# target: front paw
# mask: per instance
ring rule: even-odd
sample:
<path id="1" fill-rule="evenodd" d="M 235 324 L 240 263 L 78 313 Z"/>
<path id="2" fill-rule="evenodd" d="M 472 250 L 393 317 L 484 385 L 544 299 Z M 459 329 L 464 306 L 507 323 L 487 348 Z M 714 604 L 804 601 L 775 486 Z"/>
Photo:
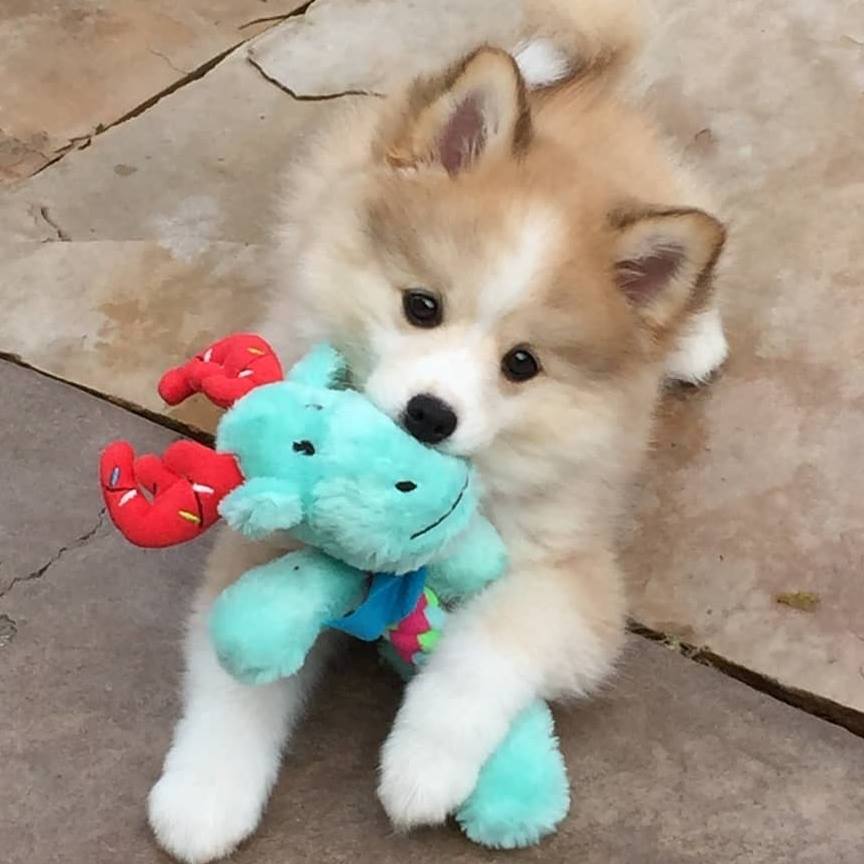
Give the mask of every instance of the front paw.
<path id="1" fill-rule="evenodd" d="M 478 775 L 477 766 L 458 756 L 445 745 L 436 744 L 434 739 L 418 730 L 395 729 L 383 747 L 378 795 L 387 814 L 396 828 L 406 830 L 415 826 L 440 824 L 468 797 L 476 783 Z"/>
<path id="2" fill-rule="evenodd" d="M 201 864 L 229 855 L 240 842 L 252 833 L 260 820 L 263 802 L 260 790 L 247 783 L 235 782 L 229 777 L 207 776 L 188 769 L 176 769 L 167 770 L 151 790 L 148 803 L 149 822 L 160 846 L 177 859 L 188 864 Z"/>

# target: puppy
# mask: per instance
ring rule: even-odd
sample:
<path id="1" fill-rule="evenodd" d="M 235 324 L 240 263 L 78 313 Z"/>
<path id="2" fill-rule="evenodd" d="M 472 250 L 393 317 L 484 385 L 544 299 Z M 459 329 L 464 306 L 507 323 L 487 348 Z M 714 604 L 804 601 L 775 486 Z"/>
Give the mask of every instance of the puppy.
<path id="1" fill-rule="evenodd" d="M 552 699 L 587 694 L 611 672 L 624 640 L 626 605 L 615 552 L 616 527 L 628 489 L 647 446 L 663 376 L 701 382 L 725 359 L 726 344 L 713 300 L 712 275 L 726 235 L 703 196 L 666 150 L 648 118 L 620 95 L 618 82 L 637 42 L 627 6 L 612 0 L 529 4 L 522 35 L 530 38 L 510 52 L 487 45 L 386 100 L 363 100 L 320 136 L 291 176 L 278 237 L 277 297 L 265 330 L 279 350 L 291 353 L 299 319 L 307 339 L 327 338 L 348 356 L 358 386 L 421 441 L 472 458 L 485 485 L 485 509 L 507 542 L 513 564 L 508 576 L 454 616 L 440 647 L 409 687 L 382 755 L 379 795 L 397 828 L 438 823 L 470 794 L 482 764 L 502 739 L 512 718 L 537 695 Z M 280 754 L 327 652 L 325 641 L 298 678 L 259 688 L 242 687 L 221 670 L 207 641 L 204 623 L 211 598 L 244 570 L 285 550 L 222 535 L 189 627 L 184 710 L 163 773 L 150 796 L 150 822 L 163 846 L 184 861 L 201 862 L 226 854 L 255 829 L 276 776 Z"/>

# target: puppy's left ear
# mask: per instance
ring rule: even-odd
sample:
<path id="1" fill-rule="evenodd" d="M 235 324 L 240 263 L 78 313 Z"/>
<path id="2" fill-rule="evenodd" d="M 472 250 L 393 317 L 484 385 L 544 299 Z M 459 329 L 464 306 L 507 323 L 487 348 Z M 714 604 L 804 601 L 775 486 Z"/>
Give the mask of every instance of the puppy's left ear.
<path id="1" fill-rule="evenodd" d="M 409 97 L 408 111 L 398 119 L 396 127 L 385 132 L 384 157 L 391 166 L 404 169 L 432 166 L 442 167 L 450 176 L 455 176 L 491 158 L 517 153 L 526 147 L 530 138 L 531 124 L 523 80 L 514 59 L 504 51 L 491 48 L 480 48 L 439 78 L 417 82 Z"/>
<path id="2" fill-rule="evenodd" d="M 696 309 L 706 298 L 711 288 L 711 273 L 724 244 L 726 234 L 724 226 L 714 217 L 696 208 L 623 212 L 615 214 L 612 219 L 614 232 L 614 275 L 619 288 L 643 320 L 654 330 L 662 331 L 686 311 Z"/>

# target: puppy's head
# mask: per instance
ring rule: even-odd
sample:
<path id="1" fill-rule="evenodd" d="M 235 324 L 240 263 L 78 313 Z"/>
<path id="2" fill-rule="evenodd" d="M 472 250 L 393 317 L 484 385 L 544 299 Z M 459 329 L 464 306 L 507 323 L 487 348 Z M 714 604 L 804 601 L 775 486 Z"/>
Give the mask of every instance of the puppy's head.
<path id="1" fill-rule="evenodd" d="M 301 281 L 325 336 L 346 353 L 367 395 L 421 440 L 460 454 L 477 454 L 496 440 L 521 449 L 587 446 L 621 415 L 613 400 L 648 368 L 657 369 L 663 345 L 685 312 L 698 307 L 724 236 L 720 223 L 699 210 L 653 208 L 623 203 L 604 174 L 609 166 L 585 164 L 543 120 L 552 107 L 539 105 L 533 118 L 519 70 L 509 54 L 484 48 L 436 80 L 422 81 L 378 123 L 366 161 L 343 175 L 343 186 L 327 192 L 333 227 L 307 239 Z"/>

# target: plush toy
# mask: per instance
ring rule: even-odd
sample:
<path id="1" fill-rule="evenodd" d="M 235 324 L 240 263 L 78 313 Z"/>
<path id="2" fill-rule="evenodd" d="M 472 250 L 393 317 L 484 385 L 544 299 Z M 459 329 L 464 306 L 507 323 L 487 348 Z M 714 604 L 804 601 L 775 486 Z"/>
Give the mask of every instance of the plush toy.
<path id="1" fill-rule="evenodd" d="M 159 392 L 172 405 L 199 391 L 229 409 L 218 425 L 215 452 L 195 442 L 175 442 L 162 456 L 136 457 L 130 445 L 119 441 L 104 450 L 99 470 L 109 515 L 128 539 L 142 546 L 169 546 L 200 534 L 222 516 L 231 527 L 251 538 L 286 530 L 307 546 L 247 572 L 219 596 L 211 611 L 210 632 L 220 663 L 244 683 L 259 684 L 296 673 L 323 629 L 336 628 L 368 641 L 383 638 L 401 672 L 409 675 L 433 648 L 446 621 L 446 606 L 468 598 L 504 572 L 507 554 L 496 531 L 478 512 L 476 481 L 469 463 L 419 444 L 359 393 L 346 388 L 347 371 L 341 357 L 326 345 L 313 350 L 283 382 L 280 363 L 261 338 L 245 334 L 222 340 L 183 366 L 163 375 Z M 468 837 L 485 846 L 509 848 L 533 844 L 556 827 L 569 807 L 568 781 L 547 704 L 537 701 L 517 717 L 504 741 L 483 767 L 474 791 L 454 814 Z"/>

